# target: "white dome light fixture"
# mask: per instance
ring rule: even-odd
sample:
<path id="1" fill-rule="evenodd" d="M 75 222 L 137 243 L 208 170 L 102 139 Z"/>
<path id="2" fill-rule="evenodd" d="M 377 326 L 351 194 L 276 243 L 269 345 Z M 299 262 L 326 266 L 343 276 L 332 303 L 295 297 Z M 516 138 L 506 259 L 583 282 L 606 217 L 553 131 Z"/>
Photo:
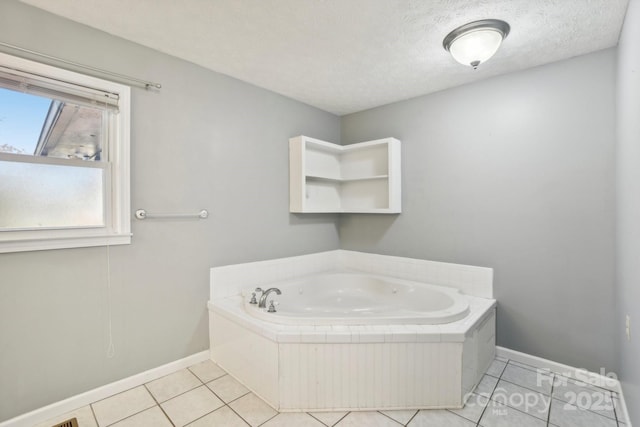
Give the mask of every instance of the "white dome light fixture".
<path id="1" fill-rule="evenodd" d="M 454 59 L 460 63 L 477 69 L 478 65 L 484 62 L 490 58 L 496 53 L 502 42 L 509 35 L 510 27 L 506 21 L 491 19 L 471 22 L 455 29 L 446 36 L 443 41 L 443 47 L 450 52 Z"/>

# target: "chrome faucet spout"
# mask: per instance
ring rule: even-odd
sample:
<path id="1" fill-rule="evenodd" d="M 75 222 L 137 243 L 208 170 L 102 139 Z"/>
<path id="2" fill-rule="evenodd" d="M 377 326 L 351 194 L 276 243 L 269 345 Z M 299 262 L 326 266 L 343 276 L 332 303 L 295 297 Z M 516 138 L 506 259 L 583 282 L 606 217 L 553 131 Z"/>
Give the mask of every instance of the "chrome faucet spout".
<path id="1" fill-rule="evenodd" d="M 264 291 L 263 290 L 261 297 L 260 296 L 258 307 L 261 308 L 266 308 L 266 303 L 267 297 L 271 292 L 275 292 L 277 295 L 281 295 L 281 291 L 277 288 L 270 288 Z"/>

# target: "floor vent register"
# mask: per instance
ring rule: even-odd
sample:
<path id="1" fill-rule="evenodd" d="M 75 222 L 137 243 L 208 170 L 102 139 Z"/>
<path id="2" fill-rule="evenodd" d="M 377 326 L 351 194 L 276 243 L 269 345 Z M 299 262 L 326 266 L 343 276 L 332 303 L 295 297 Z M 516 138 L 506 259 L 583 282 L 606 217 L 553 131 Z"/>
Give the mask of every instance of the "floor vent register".
<path id="1" fill-rule="evenodd" d="M 71 419 L 67 420 L 53 426 L 51 427 L 79 427 L 78 424 L 76 417 Z"/>

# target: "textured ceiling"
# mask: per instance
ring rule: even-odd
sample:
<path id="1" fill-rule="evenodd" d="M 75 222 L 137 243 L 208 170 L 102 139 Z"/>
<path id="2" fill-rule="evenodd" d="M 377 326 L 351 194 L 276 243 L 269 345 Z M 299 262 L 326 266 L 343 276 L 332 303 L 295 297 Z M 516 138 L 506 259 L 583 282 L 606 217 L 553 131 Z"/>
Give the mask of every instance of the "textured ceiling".
<path id="1" fill-rule="evenodd" d="M 477 80 L 616 46 L 629 0 L 245 0 L 21 0 L 26 3 L 267 89 L 339 115 L 350 113 L 429 93 Z M 511 32 L 497 55 L 476 70 L 457 64 L 442 47 L 442 40 L 450 30 L 468 22 L 487 18 L 503 19 L 511 25 Z M 139 76 L 153 81 L 153 75 Z"/>

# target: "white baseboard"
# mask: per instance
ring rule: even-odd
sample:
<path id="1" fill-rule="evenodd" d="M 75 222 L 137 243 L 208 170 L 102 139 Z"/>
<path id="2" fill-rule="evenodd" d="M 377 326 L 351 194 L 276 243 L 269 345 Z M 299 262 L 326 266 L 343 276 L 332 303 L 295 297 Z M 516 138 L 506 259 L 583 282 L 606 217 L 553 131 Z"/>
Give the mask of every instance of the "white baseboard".
<path id="1" fill-rule="evenodd" d="M 195 354 L 117 381 L 71 397 L 24 414 L 18 416 L 0 423 L 0 427 L 30 427 L 34 425 L 90 404 L 94 402 L 149 382 L 166 375 L 200 362 L 210 359 L 210 351 L 206 350 Z"/>
<path id="2" fill-rule="evenodd" d="M 600 373 L 590 372 L 584 369 L 573 367 L 531 355 L 502 347 L 496 346 L 496 353 L 497 356 L 540 368 L 547 369 L 553 372 L 590 384 L 613 391 L 619 394 L 619 399 L 624 411 L 626 418 L 625 422 L 628 427 L 632 427 L 629 417 L 621 385 L 618 379 L 610 378 Z"/>

